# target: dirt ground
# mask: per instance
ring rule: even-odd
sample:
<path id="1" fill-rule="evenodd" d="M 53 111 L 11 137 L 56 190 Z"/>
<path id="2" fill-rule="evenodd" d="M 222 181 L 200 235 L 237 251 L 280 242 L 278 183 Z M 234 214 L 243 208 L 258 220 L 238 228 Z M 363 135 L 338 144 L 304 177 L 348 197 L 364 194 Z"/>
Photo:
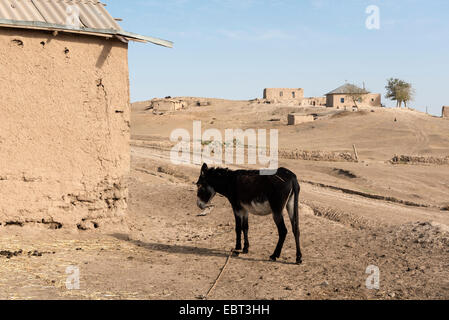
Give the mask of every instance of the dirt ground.
<path id="1" fill-rule="evenodd" d="M 0 299 L 202 299 L 210 289 L 224 265 L 235 242 L 234 219 L 229 205 L 223 197 L 217 197 L 213 202 L 214 209 L 206 216 L 198 216 L 201 212 L 196 205 L 196 182 L 200 168 L 190 164 L 175 166 L 170 161 L 170 133 L 178 127 L 192 131 L 192 120 L 201 120 L 204 128 L 279 129 L 280 147 L 283 151 L 309 151 L 325 157 L 332 153 L 353 153 L 353 143 L 357 148 L 360 162 L 322 160 L 319 156 L 313 161 L 292 157 L 280 158 L 280 164 L 293 170 L 301 181 L 300 227 L 304 261 L 302 265 L 295 265 L 295 246 L 290 227 L 282 257 L 277 263 L 268 261 L 277 241 L 277 231 L 271 217 L 250 216 L 250 254 L 231 257 L 219 282 L 208 298 L 217 299 L 449 299 L 449 166 L 440 161 L 408 164 L 391 163 L 395 155 L 424 156 L 428 159 L 440 159 L 449 156 L 449 121 L 413 111 L 375 109 L 353 113 L 319 108 L 295 110 L 316 115 L 317 121 L 296 126 L 286 126 L 287 116 L 293 107 L 211 99 L 211 105 L 159 115 L 145 110 L 142 105 L 134 105 L 132 124 L 130 191 L 128 225 L 109 230 L 83 232 L 76 230 L 49 230 L 39 227 L 13 225 L 2 228 L 0 234 Z M 366 285 L 368 266 L 377 266 L 380 272 L 380 289 L 369 290 Z M 66 268 L 71 266 L 78 268 L 80 277 L 80 290 L 68 290 Z"/>

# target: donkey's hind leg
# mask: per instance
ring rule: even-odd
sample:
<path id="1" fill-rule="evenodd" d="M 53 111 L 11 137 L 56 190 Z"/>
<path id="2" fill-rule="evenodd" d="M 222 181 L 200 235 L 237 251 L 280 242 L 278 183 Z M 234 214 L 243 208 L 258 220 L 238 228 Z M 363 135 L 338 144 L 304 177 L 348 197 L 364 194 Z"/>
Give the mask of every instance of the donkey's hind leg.
<path id="1" fill-rule="evenodd" d="M 242 226 L 244 237 L 244 243 L 243 254 L 248 254 L 250 245 L 249 242 L 249 238 L 248 234 L 249 230 L 248 213 L 246 211 L 244 215 L 242 218 Z"/>
<path id="2" fill-rule="evenodd" d="M 278 229 L 279 238 L 278 243 L 275 250 L 273 254 L 270 258 L 272 261 L 276 261 L 280 257 L 284 243 L 285 240 L 288 232 L 284 222 L 284 219 L 282 214 L 282 210 L 281 210 L 277 212 L 273 212 L 273 218 L 275 222 Z"/>
<path id="3" fill-rule="evenodd" d="M 292 229 L 294 234 L 296 245 L 297 252 L 296 257 L 296 263 L 301 265 L 302 261 L 302 255 L 300 247 L 300 241 L 299 218 L 299 212 L 297 199 L 298 195 L 297 197 L 294 191 L 290 196 L 287 203 L 286 207 L 291 221 Z"/>

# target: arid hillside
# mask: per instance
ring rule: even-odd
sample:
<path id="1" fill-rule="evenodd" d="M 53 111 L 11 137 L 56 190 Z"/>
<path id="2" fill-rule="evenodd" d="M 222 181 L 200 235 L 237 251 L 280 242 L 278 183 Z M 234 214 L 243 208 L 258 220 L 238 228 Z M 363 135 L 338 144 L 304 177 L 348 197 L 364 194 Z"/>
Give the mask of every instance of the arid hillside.
<path id="1" fill-rule="evenodd" d="M 150 102 L 134 103 L 132 113 L 131 167 L 129 205 L 125 229 L 107 234 L 91 231 L 46 230 L 40 227 L 10 225 L 4 228 L 0 240 L 0 298 L 141 299 L 203 299 L 214 285 L 207 298 L 212 299 L 449 299 L 449 121 L 410 110 L 364 109 L 357 112 L 322 108 L 296 108 L 290 105 L 267 104 L 262 101 L 235 101 L 200 98 L 181 98 L 187 107 L 174 111 L 160 111 L 148 108 Z M 216 197 L 209 212 L 202 212 L 196 205 L 196 183 L 200 170 L 199 166 L 189 163 L 174 165 L 169 156 L 174 143 L 169 140 L 174 129 L 192 130 L 194 120 L 202 121 L 202 129 L 279 129 L 279 164 L 293 170 L 301 181 L 300 220 L 303 265 L 294 265 L 295 245 L 290 226 L 281 260 L 275 263 L 268 261 L 277 240 L 277 230 L 271 217 L 250 216 L 250 249 L 249 255 L 232 256 L 219 281 L 215 282 L 235 244 L 234 218 L 230 206 L 223 197 Z M 81 290 L 66 290 L 66 266 L 79 266 Z M 316 121 L 287 127 L 287 115 L 292 112 L 313 115 Z M 368 266 L 378 267 L 380 271 L 379 289 L 369 289 L 366 285 Z M 240 166 L 230 165 L 232 169 L 258 166 Z"/>
<path id="2" fill-rule="evenodd" d="M 189 130 L 192 135 L 193 120 L 201 120 L 203 132 L 210 128 L 217 128 L 224 136 L 225 129 L 279 129 L 280 158 L 291 166 L 298 168 L 298 176 L 304 180 L 356 190 L 366 193 L 397 197 L 402 200 L 442 207 L 449 204 L 447 198 L 449 175 L 449 123 L 446 119 L 433 117 L 416 111 L 374 108 L 354 112 L 317 107 L 303 108 L 254 102 L 208 99 L 210 106 L 197 107 L 193 102 L 189 108 L 158 115 L 141 107 L 133 109 L 132 118 L 132 144 L 167 151 L 176 144 L 170 142 L 170 133 L 179 128 Z M 315 115 L 316 121 L 293 126 L 287 126 L 287 115 L 292 112 Z M 354 144 L 358 153 L 359 162 L 354 164 Z M 200 99 L 190 98 L 195 101 Z"/>
<path id="3" fill-rule="evenodd" d="M 389 160 L 395 155 L 421 155 L 443 157 L 449 155 L 449 128 L 447 120 L 409 109 L 405 110 L 379 108 L 363 109 L 359 112 L 355 112 L 319 107 L 296 107 L 244 101 L 233 101 L 216 99 L 190 98 L 194 101 L 199 100 L 206 100 L 210 102 L 210 106 L 197 107 L 193 104 L 187 109 L 167 113 L 161 116 L 153 116 L 153 110 L 145 110 L 146 103 L 133 103 L 133 118 L 132 133 L 134 137 L 144 136 L 168 139 L 170 132 L 176 128 L 192 129 L 192 120 L 202 120 L 204 129 L 213 128 L 221 129 L 230 128 L 280 129 L 280 140 L 282 145 L 291 149 L 331 151 L 352 151 L 352 145 L 356 144 L 360 155 L 363 160 Z M 316 115 L 318 121 L 297 126 L 287 126 L 287 115 L 292 112 Z"/>

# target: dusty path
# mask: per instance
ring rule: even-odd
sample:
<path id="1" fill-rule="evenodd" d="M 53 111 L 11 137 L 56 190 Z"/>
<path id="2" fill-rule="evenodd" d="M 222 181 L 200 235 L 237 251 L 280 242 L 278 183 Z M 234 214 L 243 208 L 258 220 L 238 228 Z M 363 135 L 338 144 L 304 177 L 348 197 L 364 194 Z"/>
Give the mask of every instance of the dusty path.
<path id="1" fill-rule="evenodd" d="M 449 216 L 440 210 L 440 207 L 432 204 L 423 202 L 422 205 L 427 207 L 422 208 L 414 205 L 404 205 L 385 200 L 378 200 L 361 196 L 344 193 L 328 188 L 319 187 L 316 183 L 310 183 L 302 181 L 302 197 L 309 201 L 321 202 L 335 208 L 342 206 L 347 210 L 351 211 L 353 216 L 361 216 L 376 223 L 395 224 L 401 224 L 407 222 L 415 222 L 423 219 L 426 221 L 433 221 L 449 225 Z M 170 166 L 170 155 L 168 151 L 154 148 L 147 148 L 140 146 L 133 146 L 131 152 L 134 157 L 153 161 L 162 165 L 166 164 Z M 190 171 L 199 171 L 199 166 L 192 164 L 185 164 L 181 167 L 187 168 Z M 282 161 L 280 165 L 285 165 L 291 168 L 295 169 L 295 163 L 292 161 Z M 302 176 L 303 171 L 299 166 L 300 170 L 297 170 L 298 176 Z M 394 211 L 394 215 L 390 215 L 390 211 Z M 241 168 L 236 166 L 229 166 L 235 168 Z M 137 170 L 142 170 L 142 168 L 137 167 Z M 179 172 L 183 170 L 176 170 Z M 399 199 L 396 201 L 403 201 Z"/>
<path id="2" fill-rule="evenodd" d="M 374 225 L 373 220 L 351 227 L 358 218 L 350 214 L 318 217 L 309 209 L 303 206 L 301 212 L 302 239 L 306 260 L 303 266 L 293 266 L 295 252 L 292 236 L 288 237 L 283 258 L 278 265 L 266 261 L 276 243 L 276 233 L 273 222 L 269 218 L 251 217 L 250 236 L 252 242 L 251 253 L 231 260 L 227 270 L 212 298 L 275 299 L 364 298 L 410 298 L 415 297 L 442 298 L 448 296 L 447 267 L 449 262 L 444 240 L 435 235 L 428 237 L 426 233 L 438 228 L 427 224 L 412 223 L 403 225 Z M 152 247 L 164 237 L 166 244 L 158 248 L 162 251 L 179 257 L 183 266 L 199 263 L 200 267 L 192 274 L 182 274 L 186 282 L 195 281 L 195 276 L 207 270 L 216 270 L 207 280 L 213 280 L 226 260 L 226 253 L 234 244 L 233 219 L 229 206 L 223 198 L 215 200 L 216 209 L 207 217 L 197 217 L 198 210 L 190 199 L 195 199 L 195 189 L 192 185 L 176 181 L 176 171 L 172 176 L 175 180 L 171 184 L 155 187 L 155 183 L 159 177 L 148 174 L 139 177 L 135 183 L 141 179 L 145 181 L 145 189 L 158 209 L 164 202 L 164 210 L 158 213 L 158 222 L 165 225 L 161 235 L 152 228 L 153 237 L 142 226 L 136 235 L 143 245 Z M 364 284 L 367 277 L 365 270 L 370 265 L 378 265 L 382 273 L 383 284 L 380 291 L 368 291 Z M 146 212 L 141 202 L 135 213 L 138 221 L 140 211 Z M 312 202 L 306 190 L 303 195 L 304 202 Z M 146 162 L 145 158 L 136 159 L 136 167 Z M 332 192 L 322 189 L 328 199 Z M 337 223 L 328 218 L 340 218 Z M 175 266 L 166 266 L 175 270 L 180 270 Z M 145 194 L 135 195 L 140 199 Z M 397 212 L 393 208 L 389 214 Z M 317 190 L 311 190 L 314 195 Z M 341 196 L 333 192 L 336 197 Z"/>
<path id="3" fill-rule="evenodd" d="M 221 269 L 234 242 L 234 221 L 229 206 L 223 198 L 217 198 L 214 203 L 216 207 L 209 216 L 197 217 L 199 211 L 195 204 L 195 187 L 189 179 L 194 179 L 195 168 L 175 169 L 170 172 L 166 161 L 134 156 L 131 181 L 129 231 L 101 236 L 94 233 L 77 233 L 25 231 L 13 226 L 0 236 L 1 249 L 13 252 L 21 250 L 25 253 L 14 258 L 0 257 L 0 298 L 99 299 L 194 299 L 206 294 Z M 437 226 L 412 222 L 399 225 L 395 222 L 381 227 L 366 218 L 361 219 L 346 210 L 343 214 L 325 210 L 319 206 L 332 207 L 322 199 L 337 198 L 351 203 L 346 207 L 353 207 L 359 202 L 366 205 L 377 201 L 364 199 L 306 185 L 301 198 L 317 212 L 306 206 L 301 207 L 301 224 L 304 265 L 293 265 L 295 253 L 293 238 L 289 234 L 282 258 L 278 263 L 269 262 L 268 257 L 273 249 L 277 238 L 275 227 L 270 218 L 251 217 L 250 224 L 251 251 L 249 255 L 232 258 L 222 278 L 211 295 L 212 299 L 398 299 L 424 298 L 441 299 L 449 297 L 449 264 L 447 239 Z M 380 290 L 368 290 L 364 284 L 368 276 L 365 272 L 369 265 L 379 266 L 381 274 Z M 65 269 L 70 265 L 80 267 L 80 290 L 67 290 Z M 388 204 L 390 216 L 401 210 L 423 210 Z M 33 250 L 38 250 L 43 256 L 28 256 Z"/>

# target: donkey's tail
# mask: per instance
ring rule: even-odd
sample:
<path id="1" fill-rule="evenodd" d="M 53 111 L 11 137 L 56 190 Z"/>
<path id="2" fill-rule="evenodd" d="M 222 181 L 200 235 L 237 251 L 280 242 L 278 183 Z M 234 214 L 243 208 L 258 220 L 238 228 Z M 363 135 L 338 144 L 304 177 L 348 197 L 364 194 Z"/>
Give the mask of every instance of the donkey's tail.
<path id="1" fill-rule="evenodd" d="M 299 183 L 296 177 L 294 177 L 292 181 L 294 196 L 294 212 L 293 221 L 294 223 L 293 227 L 296 233 L 299 228 L 299 203 L 300 187 Z"/>
<path id="2" fill-rule="evenodd" d="M 300 247 L 300 240 L 299 219 L 299 202 L 300 186 L 296 177 L 295 177 L 292 182 L 293 186 L 294 196 L 294 211 L 292 225 L 294 232 L 297 250 L 297 254 L 296 261 L 297 265 L 302 263 L 302 255 Z"/>

